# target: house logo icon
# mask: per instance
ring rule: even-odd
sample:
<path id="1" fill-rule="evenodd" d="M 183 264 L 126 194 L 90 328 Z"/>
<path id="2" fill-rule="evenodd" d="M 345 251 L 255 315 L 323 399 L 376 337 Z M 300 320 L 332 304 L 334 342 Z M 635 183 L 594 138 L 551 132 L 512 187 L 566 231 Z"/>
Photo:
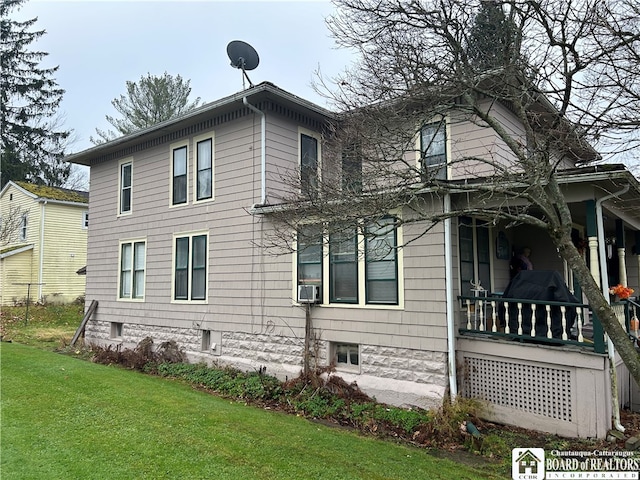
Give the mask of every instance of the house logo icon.
<path id="1" fill-rule="evenodd" d="M 515 480 L 543 480 L 545 475 L 545 453 L 543 448 L 516 448 L 512 450 L 512 478 Z"/>

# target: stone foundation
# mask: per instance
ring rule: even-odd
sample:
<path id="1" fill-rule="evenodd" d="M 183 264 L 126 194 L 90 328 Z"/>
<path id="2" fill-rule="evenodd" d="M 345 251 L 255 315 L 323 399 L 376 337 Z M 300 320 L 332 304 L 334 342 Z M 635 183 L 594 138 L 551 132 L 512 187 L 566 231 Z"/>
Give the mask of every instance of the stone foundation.
<path id="1" fill-rule="evenodd" d="M 202 330 L 193 328 L 177 328 L 124 323 L 122 329 L 122 339 L 111 338 L 111 322 L 90 322 L 87 328 L 85 339 L 88 343 L 107 344 L 122 344 L 123 348 L 134 348 L 144 337 L 151 337 L 156 344 L 172 340 L 184 349 L 190 360 L 228 365 L 247 371 L 266 367 L 266 373 L 284 379 L 298 376 L 302 370 L 304 339 L 300 338 L 245 332 L 212 332 L 220 343 L 212 350 L 202 351 Z M 428 409 L 440 405 L 448 385 L 446 353 L 369 345 L 360 345 L 360 373 L 338 370 L 334 373 L 348 382 L 356 382 L 360 389 L 380 402 L 406 406 L 413 405 Z M 311 366 L 323 366 L 329 363 L 330 342 L 319 340 L 312 344 Z"/>

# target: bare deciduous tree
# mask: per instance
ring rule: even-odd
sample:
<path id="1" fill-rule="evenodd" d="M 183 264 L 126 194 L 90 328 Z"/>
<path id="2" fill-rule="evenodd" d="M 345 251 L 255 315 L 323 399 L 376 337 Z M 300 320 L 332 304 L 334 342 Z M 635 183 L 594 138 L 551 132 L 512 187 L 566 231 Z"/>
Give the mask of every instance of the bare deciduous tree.
<path id="1" fill-rule="evenodd" d="M 294 231 L 311 218 L 335 228 L 341 225 L 363 225 L 378 221 L 390 212 L 401 207 L 406 212 L 394 221 L 426 232 L 444 219 L 464 215 L 512 225 L 528 224 L 544 230 L 579 281 L 583 291 L 635 380 L 640 384 L 639 357 L 571 238 L 572 214 L 561 188 L 569 166 L 600 163 L 611 153 L 631 149 L 640 121 L 640 37 L 638 4 L 629 0 L 544 0 L 540 1 L 444 0 L 405 1 L 401 0 L 335 0 L 337 11 L 327 22 L 338 44 L 359 52 L 359 63 L 333 81 L 323 80 L 318 86 L 342 113 L 325 136 L 322 174 L 309 180 L 309 175 L 282 174 L 294 193 L 281 199 L 290 208 L 273 209 L 277 226 L 272 245 L 292 245 Z M 455 179 L 445 177 L 437 144 L 429 144 L 446 124 L 452 129 L 468 123 L 491 131 L 499 148 L 482 154 L 459 152 L 449 158 L 448 168 Z M 490 62 L 478 62 L 478 48 L 495 48 L 476 38 L 484 29 L 473 22 L 478 18 L 498 18 L 502 26 L 501 53 Z M 360 161 L 350 171 L 347 145 Z M 442 208 L 442 199 L 453 194 L 454 203 L 449 211 Z M 505 122 L 504 108 L 517 119 L 517 128 Z M 501 10 L 488 15 L 487 7 Z"/>

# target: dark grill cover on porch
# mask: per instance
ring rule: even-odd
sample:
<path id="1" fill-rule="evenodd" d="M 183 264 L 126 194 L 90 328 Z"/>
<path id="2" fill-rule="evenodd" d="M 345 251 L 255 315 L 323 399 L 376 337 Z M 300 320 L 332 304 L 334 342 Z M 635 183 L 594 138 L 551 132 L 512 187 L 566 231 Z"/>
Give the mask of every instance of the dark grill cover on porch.
<path id="1" fill-rule="evenodd" d="M 556 271 L 525 270 L 518 273 L 509 283 L 503 295 L 504 299 L 514 299 L 579 303 L 575 296 L 569 290 L 560 274 Z M 537 305 L 535 325 L 536 329 L 536 337 L 547 337 L 546 309 L 544 305 Z M 551 329 L 553 338 L 562 338 L 562 315 L 559 306 L 551 306 Z M 531 335 L 531 325 L 532 309 L 528 303 L 522 306 L 522 327 L 524 335 Z M 518 313 L 517 304 L 509 303 L 509 326 L 511 333 L 518 333 Z M 567 308 L 565 313 L 567 334 L 574 323 L 576 314 L 574 308 Z M 501 321 L 504 325 L 504 307 L 500 312 Z"/>

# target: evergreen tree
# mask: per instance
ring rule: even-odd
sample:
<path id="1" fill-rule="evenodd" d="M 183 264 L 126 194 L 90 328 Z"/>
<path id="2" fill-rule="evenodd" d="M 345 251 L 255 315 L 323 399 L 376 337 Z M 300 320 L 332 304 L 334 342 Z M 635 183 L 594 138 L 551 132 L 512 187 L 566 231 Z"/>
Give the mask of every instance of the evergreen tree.
<path id="1" fill-rule="evenodd" d="M 99 138 L 91 138 L 92 143 L 97 144 L 111 140 L 121 135 L 125 135 L 136 131 L 176 117 L 197 107 L 200 103 L 200 97 L 190 102 L 189 97 L 191 91 L 190 80 L 183 80 L 180 75 L 173 76 L 165 72 L 161 77 L 148 74 L 136 82 L 126 81 L 126 94 L 112 100 L 112 105 L 123 118 L 115 118 L 106 114 L 106 119 L 117 131 L 106 131 L 95 128 Z"/>
<path id="2" fill-rule="evenodd" d="M 483 0 L 479 11 L 471 28 L 467 48 L 467 53 L 470 63 L 475 71 L 481 72 L 510 65 L 516 61 L 519 49 L 517 43 L 516 33 L 517 29 L 512 20 L 505 15 L 502 5 L 494 0 Z"/>
<path id="3" fill-rule="evenodd" d="M 0 138 L 1 182 L 3 186 L 8 180 L 24 180 L 34 183 L 58 186 L 63 184 L 69 174 L 70 166 L 63 161 L 65 142 L 70 132 L 59 129 L 55 115 L 65 91 L 59 87 L 52 77 L 59 67 L 43 68 L 39 64 L 48 55 L 46 52 L 29 50 L 31 44 L 45 34 L 45 30 L 31 30 L 38 18 L 20 22 L 10 18 L 10 13 L 18 8 L 26 0 L 0 0 Z"/>

